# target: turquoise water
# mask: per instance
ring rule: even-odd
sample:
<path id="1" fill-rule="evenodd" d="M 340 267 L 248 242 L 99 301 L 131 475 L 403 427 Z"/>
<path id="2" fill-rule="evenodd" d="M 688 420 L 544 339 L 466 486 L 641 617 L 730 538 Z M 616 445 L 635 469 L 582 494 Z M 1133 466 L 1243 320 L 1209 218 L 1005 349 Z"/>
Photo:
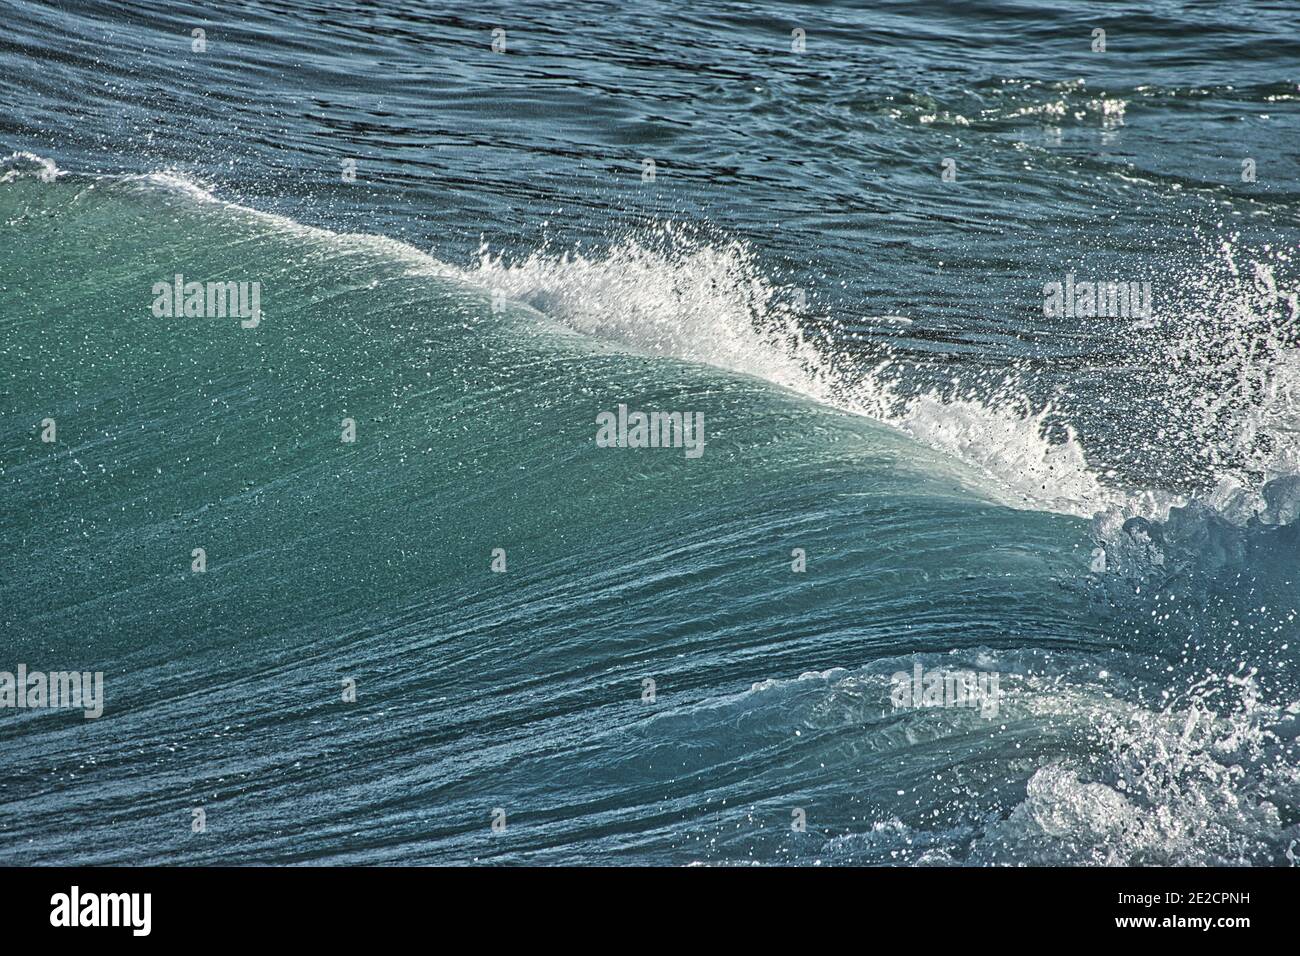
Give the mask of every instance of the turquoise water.
<path id="1" fill-rule="evenodd" d="M 0 495 L 0 669 L 103 671 L 105 714 L 0 708 L 0 863 L 1287 864 L 1299 834 L 1300 361 L 1296 353 L 1295 12 L 1259 5 L 1054 11 L 1035 4 L 668 8 L 545 5 L 468 13 L 384 3 L 361 13 L 330 4 L 46 5 L 20 0 L 0 46 L 0 83 L 15 105 L 0 121 Z M 1153 284 L 1154 317 L 1045 317 L 1042 287 L 1070 272 Z M 703 414 L 706 451 L 597 447 L 596 416 L 619 406 Z M 892 675 L 920 667 L 998 675 L 998 710 L 894 706 Z M 261 319 L 154 315 L 155 283 L 186 280 L 260 283 Z M 1088 50 L 1094 21 L 1108 24 L 1108 53 Z M 804 24 L 808 48 L 790 52 L 790 26 Z"/>

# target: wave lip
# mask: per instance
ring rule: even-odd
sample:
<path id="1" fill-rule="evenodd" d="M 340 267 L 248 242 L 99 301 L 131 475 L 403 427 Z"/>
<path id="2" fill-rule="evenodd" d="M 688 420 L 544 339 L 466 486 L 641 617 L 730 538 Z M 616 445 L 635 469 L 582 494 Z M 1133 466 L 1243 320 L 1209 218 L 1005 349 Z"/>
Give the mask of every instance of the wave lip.
<path id="1" fill-rule="evenodd" d="M 765 275 L 752 248 L 740 241 L 710 245 L 679 225 L 665 224 L 650 234 L 620 242 L 601 254 L 539 250 L 513 263 L 483 247 L 476 266 L 459 272 L 462 278 L 488 292 L 526 303 L 572 330 L 645 354 L 701 363 L 765 380 L 832 408 L 878 421 L 955 460 L 968 471 L 964 476 L 982 494 L 1010 507 L 1088 517 L 1115 498 L 1090 469 L 1078 437 L 1069 429 L 1063 442 L 1048 441 L 1043 424 L 1051 409 L 1032 414 L 1013 399 L 997 401 L 969 397 L 956 399 L 931 393 L 905 398 L 884 374 L 890 361 L 863 370 L 859 358 L 835 344 L 808 338 L 801 327 L 797 291 L 778 286 Z M 893 322 L 913 321 L 899 316 L 884 316 Z"/>

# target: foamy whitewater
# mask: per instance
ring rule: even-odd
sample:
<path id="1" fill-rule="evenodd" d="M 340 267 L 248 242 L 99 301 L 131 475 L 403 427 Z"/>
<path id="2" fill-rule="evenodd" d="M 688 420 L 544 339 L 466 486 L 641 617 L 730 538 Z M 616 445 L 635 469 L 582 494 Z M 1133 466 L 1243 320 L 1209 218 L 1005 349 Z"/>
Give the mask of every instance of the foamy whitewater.
<path id="1" fill-rule="evenodd" d="M 958 70 L 910 39 L 876 44 L 872 70 L 856 55 L 860 14 L 825 13 L 802 60 L 788 56 L 788 35 L 739 10 L 724 44 L 706 18 L 680 22 L 671 57 L 623 10 L 577 30 L 560 8 L 484 11 L 512 22 L 505 56 L 460 20 L 388 37 L 296 17 L 293 63 L 278 42 L 289 14 L 254 3 L 192 54 L 186 5 L 102 11 L 19 0 L 0 69 L 25 81 L 0 140 L 0 427 L 2 671 L 104 673 L 102 716 L 38 707 L 0 708 L 0 740 L 18 771 L 0 782 L 0 864 L 445 863 L 1291 866 L 1300 843 L 1300 298 L 1293 185 L 1277 173 L 1296 140 L 1294 64 L 1260 49 L 1250 84 L 1210 53 L 1199 68 L 1075 53 L 1067 15 L 1038 9 L 1038 45 L 975 43 Z M 1152 315 L 1060 317 L 1044 310 L 1044 287 L 1067 276 L 1152 283 Z M 179 275 L 199 283 L 259 283 L 260 322 L 247 328 L 235 314 L 154 315 L 152 288 Z M 598 443 L 597 421 L 621 407 L 700 417 L 704 452 Z M 885 6 L 872 22 L 888 36 L 911 36 L 938 14 Z M 953 698 L 955 672 L 997 688 L 995 708 Z M 98 45 L 45 67 L 47 45 L 94 34 Z M 929 678 L 934 697 L 894 693 L 913 674 Z M 1243 181 L 1237 152 L 1257 160 L 1258 179 Z"/>

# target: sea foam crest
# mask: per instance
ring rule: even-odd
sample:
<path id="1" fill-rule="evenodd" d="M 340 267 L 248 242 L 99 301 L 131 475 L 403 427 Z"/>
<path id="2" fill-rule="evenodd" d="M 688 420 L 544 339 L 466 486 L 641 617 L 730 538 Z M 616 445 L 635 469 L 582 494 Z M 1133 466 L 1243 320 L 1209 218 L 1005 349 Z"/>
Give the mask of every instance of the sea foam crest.
<path id="1" fill-rule="evenodd" d="M 1034 410 L 1012 395 L 1000 400 L 927 394 L 904 397 L 884 373 L 889 362 L 865 369 L 831 343 L 806 338 L 787 290 L 767 279 L 750 247 L 742 241 L 711 243 L 676 225 L 664 225 L 648 236 L 626 239 L 599 253 L 572 251 L 555 254 L 544 248 L 513 262 L 482 247 L 477 265 L 462 274 L 466 280 L 532 306 L 571 329 L 611 341 L 636 352 L 701 363 L 764 379 L 827 405 L 888 424 L 960 461 L 981 478 L 984 494 L 1012 507 L 1090 516 L 1112 496 L 1090 470 L 1078 437 L 1067 428 L 1063 441 L 1048 440 L 1043 424 L 1051 409 Z"/>

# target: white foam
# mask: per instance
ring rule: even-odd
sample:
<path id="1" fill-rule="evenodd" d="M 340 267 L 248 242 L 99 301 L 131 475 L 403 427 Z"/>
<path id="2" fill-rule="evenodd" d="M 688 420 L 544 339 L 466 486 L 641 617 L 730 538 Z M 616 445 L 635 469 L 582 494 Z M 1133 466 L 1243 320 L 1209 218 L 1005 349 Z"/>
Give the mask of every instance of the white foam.
<path id="1" fill-rule="evenodd" d="M 0 160 L 0 183 L 9 183 L 21 177 L 33 175 L 45 182 L 52 182 L 63 173 L 52 160 L 37 155 L 26 151 L 17 151 Z"/>
<path id="2" fill-rule="evenodd" d="M 1031 414 L 1009 402 L 985 403 L 975 398 L 947 399 L 932 394 L 904 400 L 882 374 L 885 366 L 862 370 L 844 356 L 805 340 L 785 291 L 767 281 L 748 245 L 734 241 L 716 245 L 698 239 L 681 227 L 665 224 L 652 236 L 626 240 L 599 254 L 536 252 L 514 263 L 483 249 L 477 266 L 461 273 L 467 281 L 527 304 L 578 331 L 619 343 L 633 351 L 707 364 L 770 381 L 832 407 L 878 420 L 962 462 L 983 480 L 979 486 L 987 496 L 1012 507 L 1090 516 L 1111 497 L 1088 467 L 1084 451 L 1072 431 L 1061 444 L 1047 440 L 1043 427 L 1046 410 Z"/>

